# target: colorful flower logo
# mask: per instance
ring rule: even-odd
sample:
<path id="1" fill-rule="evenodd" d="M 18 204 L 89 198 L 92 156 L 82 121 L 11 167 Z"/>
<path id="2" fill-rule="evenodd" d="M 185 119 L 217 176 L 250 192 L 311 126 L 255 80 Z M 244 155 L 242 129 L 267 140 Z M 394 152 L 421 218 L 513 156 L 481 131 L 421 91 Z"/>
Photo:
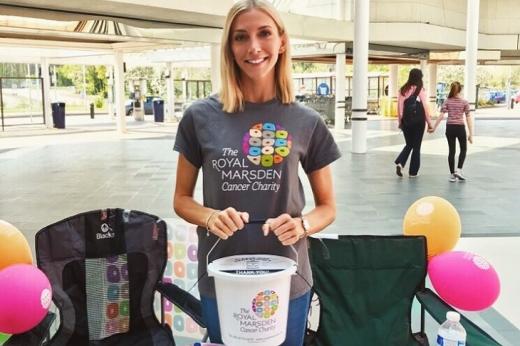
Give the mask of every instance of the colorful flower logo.
<path id="1" fill-rule="evenodd" d="M 282 127 L 276 124 L 267 122 L 268 123 L 258 123 L 251 127 L 248 132 L 244 134 L 242 145 L 243 152 L 252 163 L 264 167 L 271 167 L 276 164 L 280 163 L 289 155 L 292 144 L 292 136 Z"/>
<path id="2" fill-rule="evenodd" d="M 256 315 L 257 317 L 266 319 L 272 317 L 276 313 L 279 304 L 279 300 L 278 296 L 275 291 L 271 290 L 266 290 L 259 292 L 256 296 L 252 301 L 252 310 Z"/>

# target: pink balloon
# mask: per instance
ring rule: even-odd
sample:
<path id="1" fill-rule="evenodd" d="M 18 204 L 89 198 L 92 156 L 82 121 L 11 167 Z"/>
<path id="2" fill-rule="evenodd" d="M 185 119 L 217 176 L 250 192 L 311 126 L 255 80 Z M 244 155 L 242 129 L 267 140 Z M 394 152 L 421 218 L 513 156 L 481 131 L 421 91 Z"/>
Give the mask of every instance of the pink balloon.
<path id="1" fill-rule="evenodd" d="M 435 256 L 428 262 L 428 273 L 434 288 L 440 297 L 449 304 L 457 308 L 470 311 L 479 311 L 488 308 L 495 302 L 499 295 L 500 291 L 500 284 L 498 276 L 491 264 L 481 257 L 470 252 L 456 251 L 452 251 Z"/>
<path id="2" fill-rule="evenodd" d="M 37 325 L 46 315 L 52 299 L 52 295 L 51 286 L 48 279 L 43 272 L 34 266 L 26 264 L 16 264 L 8 267 L 0 271 L 0 332 L 11 334 L 15 334 L 22 333 L 31 329 Z"/>

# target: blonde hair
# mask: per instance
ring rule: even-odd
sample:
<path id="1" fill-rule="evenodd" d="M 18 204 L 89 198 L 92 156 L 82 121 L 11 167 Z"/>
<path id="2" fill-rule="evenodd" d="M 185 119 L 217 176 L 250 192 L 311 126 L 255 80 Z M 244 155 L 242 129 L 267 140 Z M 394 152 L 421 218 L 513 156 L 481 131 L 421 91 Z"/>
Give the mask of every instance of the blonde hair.
<path id="1" fill-rule="evenodd" d="M 285 39 L 285 47 L 284 51 L 279 53 L 278 59 L 275 68 L 275 84 L 276 97 L 284 104 L 288 104 L 294 102 L 294 93 L 291 72 L 292 67 L 291 62 L 289 39 L 284 25 L 276 9 L 270 4 L 262 0 L 241 0 L 234 4 L 229 11 L 225 22 L 221 46 L 221 82 L 220 99 L 223 105 L 223 111 L 230 113 L 244 110 L 245 99 L 239 84 L 240 69 L 234 59 L 231 47 L 231 28 L 236 17 L 242 13 L 253 9 L 257 9 L 265 13 L 272 18 L 277 28 L 279 36 Z"/>

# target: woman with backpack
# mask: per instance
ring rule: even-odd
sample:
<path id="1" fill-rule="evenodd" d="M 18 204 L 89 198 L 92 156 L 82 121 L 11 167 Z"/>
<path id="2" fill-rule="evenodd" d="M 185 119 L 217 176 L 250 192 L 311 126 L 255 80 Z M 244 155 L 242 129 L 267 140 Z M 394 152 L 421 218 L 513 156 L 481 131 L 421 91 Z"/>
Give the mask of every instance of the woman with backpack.
<path id="1" fill-rule="evenodd" d="M 435 131 L 439 124 L 443 119 L 445 113 L 448 113 L 446 124 L 446 130 L 445 134 L 448 142 L 449 149 L 448 160 L 450 172 L 450 182 L 465 181 L 465 178 L 462 174 L 462 169 L 466 155 L 467 147 L 467 141 L 472 144 L 472 137 L 473 129 L 468 101 L 459 96 L 463 88 L 460 83 L 456 81 L 451 84 L 449 94 L 447 99 L 441 107 L 440 115 L 436 121 L 431 132 Z M 456 141 L 458 140 L 460 148 L 460 152 L 457 167 L 455 171 L 455 163 Z M 469 137 L 466 134 L 464 114 L 468 125 Z"/>
<path id="2" fill-rule="evenodd" d="M 411 152 L 411 159 L 409 169 L 409 177 L 413 178 L 417 176 L 420 166 L 420 150 L 425 129 L 425 121 L 428 125 L 428 129 L 433 129 L 428 106 L 428 99 L 424 88 L 422 79 L 423 75 L 420 69 L 414 68 L 409 73 L 408 81 L 401 87 L 398 97 L 398 126 L 403 132 L 405 139 L 405 145 L 401 152 L 395 160 L 396 168 L 396 174 L 401 178 L 403 175 L 402 171 Z"/>

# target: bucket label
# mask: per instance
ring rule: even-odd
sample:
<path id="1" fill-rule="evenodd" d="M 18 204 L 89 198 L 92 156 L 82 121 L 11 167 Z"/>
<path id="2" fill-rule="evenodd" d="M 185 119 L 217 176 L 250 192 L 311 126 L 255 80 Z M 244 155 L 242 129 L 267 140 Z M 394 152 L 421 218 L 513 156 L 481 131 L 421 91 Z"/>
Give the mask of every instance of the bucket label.
<path id="1" fill-rule="evenodd" d="M 277 320 L 275 316 L 279 305 L 279 299 L 278 295 L 275 291 L 267 289 L 258 293 L 251 301 L 251 309 L 244 308 L 240 308 L 240 311 L 233 313 L 233 317 L 238 323 L 240 327 L 240 332 L 245 333 L 260 333 L 273 332 L 276 328 Z"/>
<path id="2" fill-rule="evenodd" d="M 221 270 L 221 272 L 222 272 L 239 275 L 258 275 L 274 273 L 279 272 L 284 270 L 282 269 L 269 269 L 249 270 L 240 270 L 236 269 L 238 270 Z"/>

